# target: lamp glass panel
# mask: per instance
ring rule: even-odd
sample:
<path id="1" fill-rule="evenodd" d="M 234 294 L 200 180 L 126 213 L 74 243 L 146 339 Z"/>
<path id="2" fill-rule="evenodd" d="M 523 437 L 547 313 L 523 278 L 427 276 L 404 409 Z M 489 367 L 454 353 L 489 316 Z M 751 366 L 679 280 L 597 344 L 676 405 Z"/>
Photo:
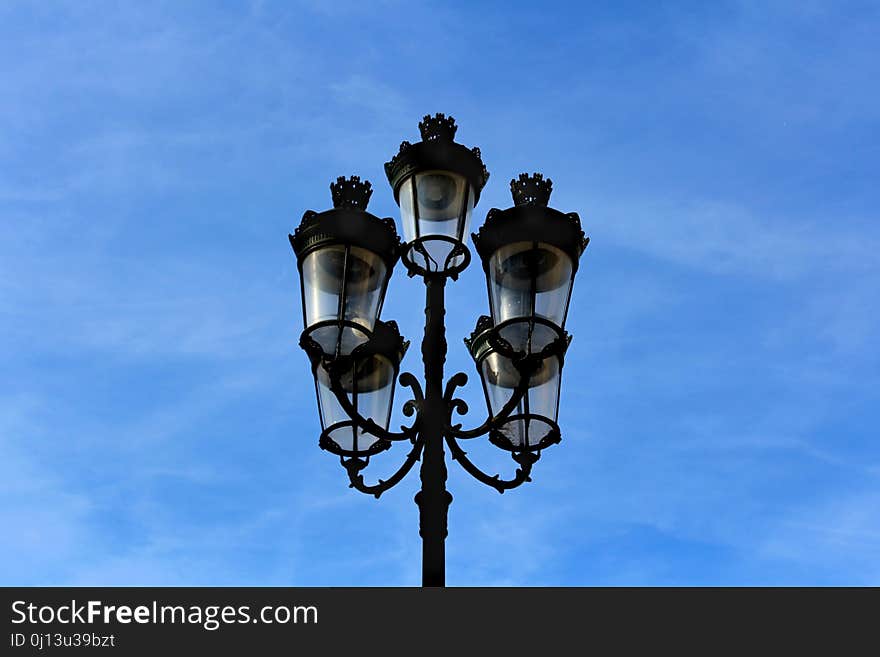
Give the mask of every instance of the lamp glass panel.
<path id="1" fill-rule="evenodd" d="M 359 360 L 351 370 L 340 377 L 340 384 L 351 402 L 362 417 L 371 419 L 386 430 L 389 423 L 396 372 L 393 364 L 383 355 L 373 355 Z M 322 366 L 318 366 L 316 373 L 319 407 L 321 416 L 322 428 L 326 430 L 339 423 L 344 424 L 330 432 L 330 436 L 344 451 L 365 451 L 379 439 L 355 427 L 337 399 L 330 386 L 329 374 Z"/>
<path id="2" fill-rule="evenodd" d="M 560 368 L 558 357 L 547 357 L 542 361 L 538 370 L 531 376 L 528 390 L 510 415 L 511 419 L 502 425 L 499 432 L 505 436 L 513 446 L 523 448 L 537 444 L 553 427 L 537 416 L 545 417 L 555 422 L 558 414 Z M 492 352 L 483 359 L 481 369 L 482 377 L 488 396 L 491 415 L 498 416 L 504 407 L 509 402 L 520 379 L 519 374 L 511 361 L 496 352 Z"/>
<path id="3" fill-rule="evenodd" d="M 418 173 L 407 179 L 401 186 L 398 193 L 404 237 L 408 243 L 418 238 L 427 238 L 423 245 L 424 253 L 420 251 L 412 254 L 415 261 L 430 271 L 442 269 L 454 244 L 441 240 L 431 240 L 430 236 L 441 236 L 463 241 L 466 237 L 475 200 L 474 191 L 463 175 L 447 171 L 433 170 Z M 450 264 L 458 264 L 459 255 Z"/>
<path id="4" fill-rule="evenodd" d="M 517 349 L 531 352 L 538 351 L 557 338 L 557 333 L 547 326 L 530 321 L 532 317 L 540 317 L 548 320 L 560 328 L 564 328 L 566 308 L 572 282 L 573 263 L 567 254 L 555 246 L 540 242 L 521 241 L 505 245 L 495 251 L 490 258 L 488 270 L 491 312 L 496 325 L 519 318 L 525 320 L 503 328 L 500 335 Z"/>
<path id="5" fill-rule="evenodd" d="M 313 251 L 307 255 L 302 264 L 303 288 L 306 325 L 310 327 L 319 322 L 345 320 L 352 322 L 368 330 L 372 330 L 379 312 L 387 278 L 387 268 L 384 261 L 375 253 L 359 247 L 340 245 L 332 245 Z M 367 340 L 368 333 L 351 326 L 328 325 L 313 332 L 312 336 L 326 353 L 349 354 L 357 346 Z"/>

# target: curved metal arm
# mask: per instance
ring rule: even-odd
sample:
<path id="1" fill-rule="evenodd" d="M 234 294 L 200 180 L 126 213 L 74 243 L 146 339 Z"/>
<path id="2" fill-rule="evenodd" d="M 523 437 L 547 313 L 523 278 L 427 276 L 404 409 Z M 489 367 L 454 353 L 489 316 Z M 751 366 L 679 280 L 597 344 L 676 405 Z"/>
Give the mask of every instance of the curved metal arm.
<path id="1" fill-rule="evenodd" d="M 531 375 L 540 361 L 532 358 L 524 358 L 518 366 L 520 373 L 520 380 L 514 389 L 511 397 L 496 415 L 491 415 L 478 427 L 468 430 L 461 430 L 461 424 L 446 426 L 446 434 L 454 438 L 467 439 L 479 437 L 497 429 L 506 422 L 508 418 L 518 406 L 527 392 Z M 461 387 L 467 383 L 468 379 L 466 373 L 459 372 L 448 380 L 444 395 L 444 399 L 449 407 L 450 417 L 454 410 L 461 415 L 468 413 L 468 406 L 463 400 L 451 398 L 456 387 Z"/>
<path id="2" fill-rule="evenodd" d="M 376 484 L 370 485 L 364 483 L 364 478 L 360 471 L 367 467 L 369 460 L 354 457 L 347 460 L 341 459 L 342 465 L 346 468 L 350 481 L 350 487 L 366 494 L 374 495 L 377 499 L 386 491 L 393 487 L 406 476 L 413 466 L 420 458 L 425 443 L 420 437 L 415 442 L 412 449 L 399 469 L 386 480 L 378 479 Z"/>
<path id="3" fill-rule="evenodd" d="M 539 454 L 530 452 L 516 452 L 511 456 L 520 466 L 512 479 L 502 480 L 499 474 L 489 475 L 481 470 L 471 461 L 466 457 L 466 453 L 452 436 L 447 436 L 446 441 L 450 449 L 452 458 L 460 463 L 463 469 L 479 481 L 495 489 L 500 493 L 517 487 L 523 483 L 531 481 L 530 475 L 532 466 L 539 458 Z"/>
<path id="4" fill-rule="evenodd" d="M 369 418 L 364 418 L 353 405 L 341 385 L 340 374 L 334 369 L 329 370 L 330 388 L 343 410 L 354 424 L 368 433 L 382 439 L 392 441 L 411 440 L 417 431 L 418 415 L 411 426 L 402 426 L 400 432 L 391 432 L 379 426 L 376 422 Z M 408 373 L 400 374 L 399 381 L 401 385 L 411 388 L 414 399 L 407 401 L 403 407 L 403 414 L 410 418 L 423 403 L 423 396 L 420 385 L 414 375 Z"/>

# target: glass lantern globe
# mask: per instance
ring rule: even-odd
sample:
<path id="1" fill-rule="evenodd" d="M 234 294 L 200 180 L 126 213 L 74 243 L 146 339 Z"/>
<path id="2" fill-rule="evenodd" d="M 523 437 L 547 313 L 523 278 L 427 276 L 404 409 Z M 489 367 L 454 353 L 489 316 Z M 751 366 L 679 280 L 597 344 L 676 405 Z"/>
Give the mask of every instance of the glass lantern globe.
<path id="1" fill-rule="evenodd" d="M 473 238 L 485 270 L 492 318 L 499 334 L 515 350 L 529 354 L 540 353 L 558 340 L 564 327 L 574 279 L 581 254 L 589 241 L 584 236 L 577 213 L 564 214 L 547 206 L 553 183 L 539 174 L 529 176 L 523 174 L 511 183 L 515 206 L 504 211 L 491 209 L 485 224 Z"/>
<path id="2" fill-rule="evenodd" d="M 463 242 L 468 230 L 475 199 L 473 189 L 463 176 L 447 171 L 429 171 L 415 174 L 403 182 L 399 190 L 399 200 L 405 242 L 416 243 L 412 256 L 419 265 L 430 271 L 436 271 L 460 264 L 464 256 L 456 251 L 457 245 Z"/>
<path id="3" fill-rule="evenodd" d="M 308 338 L 302 343 L 312 363 L 322 429 L 320 444 L 322 448 L 342 456 L 366 456 L 389 448 L 388 442 L 366 431 L 356 423 L 340 402 L 334 389 L 334 379 L 338 379 L 338 389 L 346 396 L 351 407 L 362 417 L 371 420 L 384 430 L 388 428 L 399 367 L 409 343 L 402 339 L 395 323 L 377 321 L 369 341 L 355 349 L 349 356 L 336 359 L 328 359 L 320 346 Z"/>
<path id="4" fill-rule="evenodd" d="M 560 438 L 557 423 L 563 359 L 570 339 L 566 334 L 556 350 L 542 357 L 528 379 L 526 392 L 512 412 L 500 426 L 490 433 L 490 440 L 498 446 L 511 451 L 537 451 L 557 442 Z M 498 417 L 515 394 L 522 381 L 522 377 L 511 354 L 497 347 L 497 329 L 489 316 L 481 316 L 471 336 L 465 341 L 474 360 L 481 380 L 490 417 Z"/>
<path id="5" fill-rule="evenodd" d="M 420 273 L 449 271 L 466 267 L 468 257 L 464 241 L 468 232 L 471 215 L 488 176 L 478 148 L 470 149 L 453 141 L 457 127 L 453 118 L 439 113 L 432 117 L 427 115 L 419 125 L 422 141 L 414 144 L 403 142 L 397 155 L 384 166 L 400 209 L 404 236 L 407 246 L 404 257 L 408 267 Z"/>
<path id="6" fill-rule="evenodd" d="M 297 257 L 300 274 L 305 332 L 329 355 L 340 356 L 351 354 L 354 349 L 368 341 L 380 312 L 388 282 L 399 254 L 399 240 L 392 219 L 380 219 L 365 211 L 372 190 L 369 183 L 353 176 L 349 179 L 340 178 L 331 186 L 334 208 L 321 213 L 306 212 L 300 225 L 290 239 Z"/>

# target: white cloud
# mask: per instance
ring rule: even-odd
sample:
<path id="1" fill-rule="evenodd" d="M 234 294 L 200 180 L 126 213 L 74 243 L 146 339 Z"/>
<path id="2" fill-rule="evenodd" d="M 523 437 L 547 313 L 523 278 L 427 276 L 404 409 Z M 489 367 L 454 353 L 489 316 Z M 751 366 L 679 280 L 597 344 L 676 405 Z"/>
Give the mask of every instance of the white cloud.
<path id="1" fill-rule="evenodd" d="M 601 224 L 594 224 L 590 231 L 595 241 L 594 248 L 599 248 L 604 241 L 714 274 L 763 277 L 784 281 L 826 271 L 878 276 L 876 253 L 880 245 L 880 234 L 872 234 L 870 222 L 846 222 L 837 217 L 832 227 L 813 220 L 763 215 L 735 201 L 644 200 L 636 204 L 625 200 L 597 199 L 591 203 L 590 214 L 601 219 Z M 571 194 L 561 193 L 566 202 Z"/>
<path id="2" fill-rule="evenodd" d="M 840 584 L 863 586 L 877 586 L 880 581 L 880 496 L 873 490 L 855 491 L 845 496 L 833 496 L 816 505 L 806 505 L 794 511 L 762 539 L 759 551 L 765 558 L 795 562 L 824 573 L 835 573 Z"/>

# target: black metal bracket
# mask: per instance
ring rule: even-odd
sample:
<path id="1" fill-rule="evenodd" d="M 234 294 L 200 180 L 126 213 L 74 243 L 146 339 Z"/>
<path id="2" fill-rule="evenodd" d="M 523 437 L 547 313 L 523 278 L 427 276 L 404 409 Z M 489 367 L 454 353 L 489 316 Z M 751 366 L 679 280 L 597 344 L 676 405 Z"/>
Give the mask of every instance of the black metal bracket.
<path id="1" fill-rule="evenodd" d="M 405 243 L 401 248 L 401 259 L 405 266 L 409 277 L 420 276 L 439 276 L 453 280 L 457 280 L 460 273 L 468 267 L 471 261 L 471 252 L 464 243 L 452 237 L 440 235 L 428 235 Z M 452 246 L 443 263 L 436 262 L 426 249 L 425 244 L 433 241 L 450 243 Z M 424 259 L 426 264 L 433 262 L 436 268 L 429 269 L 416 262 L 414 256 L 416 252 Z M 461 258 L 461 262 L 455 263 L 455 258 Z"/>
<path id="2" fill-rule="evenodd" d="M 363 417 L 352 404 L 341 384 L 341 374 L 344 368 L 337 366 L 338 359 L 327 369 L 330 376 L 331 390 L 345 413 L 354 424 L 368 433 L 384 440 L 390 441 L 413 440 L 418 431 L 419 409 L 424 400 L 421 387 L 415 376 L 409 373 L 402 373 L 398 379 L 401 385 L 411 388 L 414 398 L 404 403 L 403 412 L 407 417 L 416 416 L 412 425 L 408 426 L 402 426 L 399 432 L 389 431 L 380 426 L 372 419 Z"/>
<path id="3" fill-rule="evenodd" d="M 446 436 L 446 442 L 450 449 L 452 459 L 460 463 L 463 469 L 480 482 L 489 486 L 501 493 L 519 486 L 524 483 L 532 481 L 530 475 L 533 464 L 541 457 L 539 453 L 526 451 L 513 453 L 512 457 L 520 466 L 516 471 L 514 477 L 508 480 L 501 479 L 499 474 L 489 475 L 476 466 L 471 460 L 466 457 L 466 453 L 452 436 Z"/>
<path id="4" fill-rule="evenodd" d="M 373 495 L 377 500 L 386 491 L 392 488 L 404 478 L 420 458 L 424 446 L 424 442 L 421 438 L 414 440 L 414 445 L 401 466 L 387 480 L 379 479 L 375 485 L 366 485 L 361 471 L 366 468 L 369 463 L 369 458 L 352 457 L 347 459 L 342 458 L 341 462 L 348 474 L 351 487 L 363 493 Z"/>
<path id="5" fill-rule="evenodd" d="M 540 361 L 538 355 L 524 357 L 517 362 L 523 378 L 498 416 L 491 417 L 475 429 L 461 430 L 461 425 L 449 425 L 449 419 L 454 411 L 463 416 L 468 412 L 468 406 L 463 400 L 453 397 L 456 389 L 465 385 L 468 379 L 467 375 L 460 372 L 454 375 L 446 382 L 443 399 L 447 421 L 443 429 L 444 440 L 449 447 L 452 459 L 458 462 L 464 470 L 478 481 L 489 486 L 502 493 L 531 480 L 531 469 L 540 456 L 540 451 L 514 451 L 512 457 L 520 466 L 513 477 L 507 480 L 501 479 L 499 475 L 490 475 L 482 471 L 469 458 L 456 440 L 479 437 L 497 430 L 510 418 L 528 388 L 529 376 Z M 369 419 L 361 417 L 353 407 L 339 384 L 338 376 L 331 376 L 332 388 L 343 408 L 352 421 L 369 433 L 388 441 L 410 440 L 414 446 L 399 469 L 386 480 L 379 479 L 376 485 L 366 485 L 361 471 L 369 465 L 369 458 L 352 457 L 340 460 L 348 473 L 351 487 L 361 492 L 377 497 L 401 481 L 420 457 L 424 444 L 424 438 L 419 431 L 420 413 L 424 400 L 421 387 L 415 377 L 409 373 L 400 375 L 400 383 L 412 389 L 414 398 L 404 404 L 403 413 L 409 417 L 415 414 L 416 418 L 411 427 L 404 427 L 400 433 L 386 431 Z M 548 446 L 559 439 L 547 441 Z"/>

